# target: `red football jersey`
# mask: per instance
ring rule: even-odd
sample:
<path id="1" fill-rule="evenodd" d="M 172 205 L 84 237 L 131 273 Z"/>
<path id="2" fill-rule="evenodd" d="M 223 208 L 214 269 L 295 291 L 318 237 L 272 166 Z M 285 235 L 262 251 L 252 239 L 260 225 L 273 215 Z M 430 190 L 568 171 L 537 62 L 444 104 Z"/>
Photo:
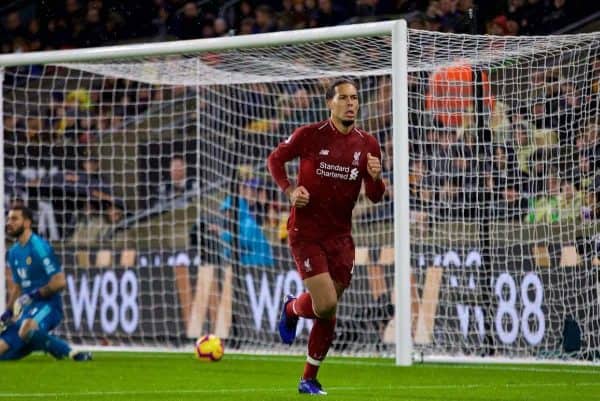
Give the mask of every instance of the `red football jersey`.
<path id="1" fill-rule="evenodd" d="M 337 130 L 330 119 L 298 128 L 285 142 L 279 145 L 268 157 L 268 167 L 271 174 L 281 189 L 285 191 L 290 184 L 285 168 L 285 163 L 298 157 L 301 159 L 297 185 L 306 187 L 310 195 L 309 203 L 301 208 L 292 207 L 287 229 L 294 238 L 317 240 L 337 235 L 350 234 L 352 213 L 364 180 L 367 197 L 374 202 L 380 201 L 385 190 L 385 186 L 382 180 L 374 181 L 367 171 L 367 153 L 381 159 L 381 151 L 377 140 L 371 135 L 355 127 L 349 134 L 344 134 Z"/>

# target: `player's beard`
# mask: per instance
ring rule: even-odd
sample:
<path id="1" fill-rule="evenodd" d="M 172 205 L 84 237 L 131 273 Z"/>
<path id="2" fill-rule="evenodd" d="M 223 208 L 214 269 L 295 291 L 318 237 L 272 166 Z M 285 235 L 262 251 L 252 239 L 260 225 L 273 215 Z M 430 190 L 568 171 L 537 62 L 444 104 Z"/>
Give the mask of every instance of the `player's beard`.
<path id="1" fill-rule="evenodd" d="M 354 124 L 355 121 L 352 119 L 350 120 L 341 120 L 342 125 L 345 127 L 349 127 Z"/>
<path id="2" fill-rule="evenodd" d="M 8 229 L 7 230 L 8 235 L 13 237 L 16 238 L 20 237 L 23 233 L 25 229 L 23 224 L 20 226 L 15 228 L 11 231 L 12 230 Z"/>

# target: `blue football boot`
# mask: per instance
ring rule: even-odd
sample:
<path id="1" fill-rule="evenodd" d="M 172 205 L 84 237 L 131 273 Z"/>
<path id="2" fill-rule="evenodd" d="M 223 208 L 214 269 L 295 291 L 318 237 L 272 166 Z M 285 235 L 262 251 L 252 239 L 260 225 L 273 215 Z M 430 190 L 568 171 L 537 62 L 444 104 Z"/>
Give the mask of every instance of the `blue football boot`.
<path id="1" fill-rule="evenodd" d="M 280 317 L 279 326 L 278 326 L 281 339 L 284 344 L 291 345 L 296 337 L 296 330 L 298 322 L 298 317 L 288 317 L 286 313 L 286 308 L 287 304 L 295 299 L 295 297 L 289 294 L 284 297 L 284 300 Z"/>
<path id="2" fill-rule="evenodd" d="M 301 379 L 301 380 L 298 386 L 298 392 L 302 394 L 321 395 L 327 395 L 327 393 L 323 390 L 321 385 L 317 379 Z"/>
<path id="3" fill-rule="evenodd" d="M 71 359 L 77 362 L 91 361 L 92 359 L 92 353 L 87 351 L 72 351 L 70 357 Z"/>

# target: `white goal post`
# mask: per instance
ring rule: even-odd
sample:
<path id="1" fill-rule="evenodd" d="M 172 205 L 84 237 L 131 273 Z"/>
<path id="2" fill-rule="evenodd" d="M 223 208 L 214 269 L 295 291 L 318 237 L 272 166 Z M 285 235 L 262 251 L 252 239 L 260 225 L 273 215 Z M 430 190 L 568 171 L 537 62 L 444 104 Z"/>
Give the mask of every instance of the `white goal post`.
<path id="1" fill-rule="evenodd" d="M 303 352 L 311 322 L 301 322 L 295 347 L 285 349 L 277 342 L 276 323 L 282 296 L 304 290 L 286 245 L 286 205 L 265 170 L 265 155 L 300 125 L 327 118 L 323 89 L 336 78 L 351 77 L 357 81 L 362 105 L 357 124 L 378 138 L 383 150 L 384 178 L 389 189 L 381 204 L 371 206 L 361 194 L 355 210 L 356 269 L 352 283 L 341 302 L 338 317 L 338 336 L 332 352 L 353 355 L 395 356 L 397 365 L 410 365 L 415 357 L 500 357 L 527 360 L 598 360 L 600 344 L 595 338 L 600 326 L 597 239 L 596 145 L 600 137 L 600 34 L 536 37 L 503 37 L 448 34 L 410 30 L 402 20 L 246 36 L 6 55 L 0 56 L 3 143 L 0 182 L 5 189 L 1 216 L 13 202 L 24 202 L 36 209 L 38 229 L 52 241 L 63 262 L 69 283 L 64 298 L 66 314 L 59 333 L 77 344 L 130 348 L 184 347 L 206 331 L 221 335 L 228 348 L 248 352 Z M 4 306 L 6 275 L 0 273 L 0 306 Z"/>
<path id="2" fill-rule="evenodd" d="M 395 152 L 394 163 L 396 170 L 405 172 L 398 180 L 400 184 L 394 188 L 396 199 L 408 198 L 408 148 L 406 76 L 407 66 L 407 31 L 406 20 L 374 23 L 297 31 L 271 33 L 258 35 L 161 43 L 104 47 L 99 48 L 29 53 L 0 56 L 0 66 L 5 67 L 93 62 L 107 60 L 124 60 L 142 57 L 165 56 L 180 54 L 195 54 L 232 49 L 255 48 L 339 40 L 356 37 L 383 36 L 392 36 L 394 54 L 392 65 L 395 104 L 394 115 L 394 144 L 405 151 L 403 155 L 401 151 Z M 395 286 L 398 303 L 397 308 L 406 316 L 410 316 L 410 255 L 408 226 L 398 223 L 409 219 L 408 206 L 405 202 L 404 207 L 396 208 L 395 222 L 396 242 L 396 273 L 395 280 L 403 284 Z M 402 345 L 397 347 L 396 358 L 398 364 L 411 365 L 411 349 L 410 319 L 396 326 L 396 343 Z M 5 296 L 4 273 L 0 282 L 0 306 L 4 310 Z M 1 233 L 0 242 L 5 243 L 4 232 Z M 1 209 L 4 217 L 4 201 Z"/>

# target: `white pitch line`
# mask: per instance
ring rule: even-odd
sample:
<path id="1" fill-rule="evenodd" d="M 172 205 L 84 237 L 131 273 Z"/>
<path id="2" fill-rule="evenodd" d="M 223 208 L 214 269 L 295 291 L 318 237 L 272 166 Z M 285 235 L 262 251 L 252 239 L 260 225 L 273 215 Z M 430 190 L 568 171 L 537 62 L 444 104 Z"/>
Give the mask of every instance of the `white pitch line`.
<path id="1" fill-rule="evenodd" d="M 459 369 L 491 370 L 525 372 L 542 373 L 565 373 L 589 375 L 600 375 L 600 367 L 581 366 L 581 369 L 574 369 L 566 366 L 546 367 L 527 367 L 527 365 L 519 366 L 472 364 L 466 363 L 462 364 L 440 363 L 426 363 L 424 364 L 412 364 L 414 366 L 437 367 Z M 302 363 L 303 359 L 299 357 L 292 357 L 272 356 L 266 355 L 262 356 L 243 354 L 226 354 L 223 360 L 273 361 L 271 362 L 296 363 Z M 338 365 L 361 366 L 383 367 L 396 368 L 391 359 L 387 362 L 374 362 L 367 359 L 347 359 L 338 357 L 334 359 L 326 359 L 324 364 L 329 365 Z M 136 355 L 136 358 L 151 359 L 171 359 L 174 354 L 160 353 L 148 353 L 144 354 Z M 189 359 L 193 359 L 192 355 Z"/>
<path id="2" fill-rule="evenodd" d="M 58 398 L 62 397 L 103 396 L 125 396 L 169 394 L 173 395 L 196 394 L 233 394 L 283 392 L 293 392 L 296 390 L 290 387 L 282 388 L 264 387 L 266 388 L 257 388 L 233 389 L 235 388 L 202 390 L 203 389 L 187 390 L 123 391 L 89 392 L 71 392 L 35 393 L 0 393 L 0 398 L 46 398 L 51 397 Z M 389 386 L 372 387 L 372 386 L 354 386 L 326 387 L 329 392 L 350 392 L 363 391 L 371 393 L 375 390 L 395 391 L 412 390 L 458 390 L 480 388 L 496 388 L 500 389 L 505 388 L 533 388 L 556 387 L 600 387 L 600 382 L 584 382 L 580 383 L 518 383 L 496 384 L 469 384 L 461 385 L 457 384 L 439 385 L 425 385 Z"/>
<path id="3" fill-rule="evenodd" d="M 434 364 L 426 363 L 424 364 L 412 364 L 416 366 L 435 367 L 463 369 L 474 369 L 479 370 L 483 369 L 504 371 L 508 370 L 521 372 L 548 373 L 567 373 L 593 375 L 600 375 L 600 369 L 583 366 L 579 369 L 557 366 L 556 368 L 548 367 L 538 367 L 495 365 L 469 364 Z M 366 360 L 360 360 L 354 359 L 350 360 L 338 359 L 326 359 L 322 364 L 329 365 L 349 365 L 362 366 L 385 367 L 396 368 L 392 360 L 388 363 L 384 362 L 373 362 Z M 267 361 L 293 363 L 302 362 L 297 358 L 277 357 L 273 358 L 266 356 L 237 355 L 232 355 L 226 356 L 227 359 Z"/>

